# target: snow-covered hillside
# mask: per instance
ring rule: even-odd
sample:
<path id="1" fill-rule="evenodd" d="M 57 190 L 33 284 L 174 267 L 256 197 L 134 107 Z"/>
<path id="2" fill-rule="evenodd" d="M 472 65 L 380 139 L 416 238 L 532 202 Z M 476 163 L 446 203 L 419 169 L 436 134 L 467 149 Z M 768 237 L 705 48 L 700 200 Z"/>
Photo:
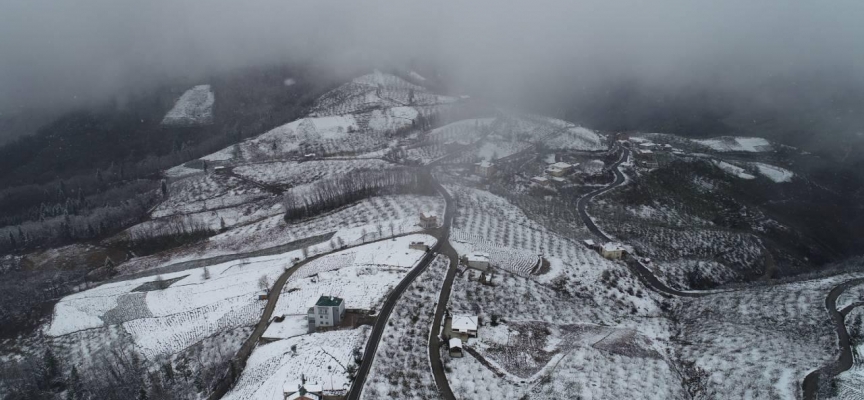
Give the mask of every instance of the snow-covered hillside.
<path id="1" fill-rule="evenodd" d="M 210 85 L 205 85 L 196 86 L 188 90 L 178 98 L 174 106 L 165 116 L 161 123 L 165 125 L 179 125 L 183 126 L 206 125 L 213 123 L 213 105 L 215 100 L 215 96 Z"/>
<path id="2" fill-rule="evenodd" d="M 708 147 L 713 150 L 720 152 L 762 152 L 771 151 L 773 148 L 770 142 L 763 138 L 753 137 L 719 137 L 717 138 L 698 140 L 693 140 L 694 142 Z"/>

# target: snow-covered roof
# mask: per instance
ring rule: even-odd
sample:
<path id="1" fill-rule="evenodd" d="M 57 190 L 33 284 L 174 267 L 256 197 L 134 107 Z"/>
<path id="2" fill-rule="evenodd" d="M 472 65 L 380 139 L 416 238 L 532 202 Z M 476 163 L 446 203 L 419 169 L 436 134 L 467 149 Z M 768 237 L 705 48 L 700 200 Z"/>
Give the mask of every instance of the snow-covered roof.
<path id="1" fill-rule="evenodd" d="M 555 162 L 557 163 L 553 163 L 548 166 L 551 169 L 566 169 L 572 167 L 572 165 L 564 162 Z"/>
<path id="2" fill-rule="evenodd" d="M 603 250 L 611 252 L 612 251 L 625 250 L 623 244 L 616 242 L 608 242 L 603 245 Z"/>
<path id="3" fill-rule="evenodd" d="M 475 165 L 479 166 L 482 168 L 488 168 L 492 166 L 494 164 L 487 160 L 483 160 L 483 161 L 476 163 Z"/>
<path id="4" fill-rule="evenodd" d="M 307 392 L 306 396 L 312 398 L 316 399 L 319 397 L 313 393 L 319 393 L 323 392 L 323 386 L 318 384 L 313 383 L 309 383 L 303 384 L 300 382 L 288 382 L 283 385 L 283 392 L 287 394 L 294 394 L 287 399 L 295 399 L 299 397 L 293 395 L 298 395 L 300 387 L 303 387 Z"/>
<path id="5" fill-rule="evenodd" d="M 459 332 L 467 332 L 470 330 L 476 331 L 478 326 L 478 317 L 470 315 L 454 315 L 452 319 L 451 330 Z"/>
<path id="6" fill-rule="evenodd" d="M 316 394 L 307 391 L 306 393 L 302 394 L 299 392 L 294 393 L 284 399 L 288 400 L 297 400 L 301 399 L 318 400 L 322 398 Z"/>
<path id="7" fill-rule="evenodd" d="M 567 179 L 560 177 L 552 177 L 551 179 L 556 182 L 560 183 L 567 182 Z"/>
<path id="8" fill-rule="evenodd" d="M 548 178 L 541 176 L 536 176 L 530 179 L 532 180 L 532 181 L 540 183 L 543 183 L 548 181 Z"/>
<path id="9" fill-rule="evenodd" d="M 595 242 L 591 239 L 587 239 L 583 241 L 586 245 L 590 246 L 594 246 L 595 244 Z"/>
<path id="10" fill-rule="evenodd" d="M 449 346 L 451 349 L 454 348 L 462 348 L 462 341 L 458 338 L 451 338 L 449 341 Z"/>
<path id="11" fill-rule="evenodd" d="M 645 148 L 652 148 L 657 145 L 651 142 L 643 142 L 645 143 L 640 143 L 639 146 Z"/>
<path id="12" fill-rule="evenodd" d="M 423 211 L 425 212 L 421 212 L 421 218 L 425 219 L 436 218 L 437 218 L 437 214 L 435 212 L 429 211 Z"/>

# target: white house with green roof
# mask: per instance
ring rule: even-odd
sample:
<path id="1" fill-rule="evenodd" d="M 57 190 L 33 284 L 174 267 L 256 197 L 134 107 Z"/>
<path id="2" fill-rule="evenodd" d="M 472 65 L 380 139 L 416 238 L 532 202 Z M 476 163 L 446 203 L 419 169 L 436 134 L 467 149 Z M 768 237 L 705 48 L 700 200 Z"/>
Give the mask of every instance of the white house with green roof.
<path id="1" fill-rule="evenodd" d="M 337 326 L 341 323 L 345 313 L 345 303 L 343 299 L 338 297 L 321 295 L 315 305 L 308 310 L 307 317 L 310 331 Z"/>

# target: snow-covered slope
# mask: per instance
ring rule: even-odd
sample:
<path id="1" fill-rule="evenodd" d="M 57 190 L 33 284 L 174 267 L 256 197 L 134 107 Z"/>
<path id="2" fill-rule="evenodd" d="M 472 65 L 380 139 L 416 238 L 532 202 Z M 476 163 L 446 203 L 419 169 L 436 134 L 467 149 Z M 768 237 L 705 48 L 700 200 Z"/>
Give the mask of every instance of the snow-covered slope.
<path id="1" fill-rule="evenodd" d="M 763 138 L 753 137 L 719 137 L 717 138 L 698 140 L 693 140 L 694 142 L 708 147 L 715 151 L 724 152 L 765 152 L 773 150 L 770 142 Z"/>
<path id="2" fill-rule="evenodd" d="M 207 125 L 213 123 L 213 112 L 212 110 L 215 99 L 214 93 L 212 91 L 210 85 L 198 85 L 188 90 L 178 98 L 174 106 L 165 116 L 161 123 L 165 125 L 180 125 L 184 126 L 201 125 Z"/>

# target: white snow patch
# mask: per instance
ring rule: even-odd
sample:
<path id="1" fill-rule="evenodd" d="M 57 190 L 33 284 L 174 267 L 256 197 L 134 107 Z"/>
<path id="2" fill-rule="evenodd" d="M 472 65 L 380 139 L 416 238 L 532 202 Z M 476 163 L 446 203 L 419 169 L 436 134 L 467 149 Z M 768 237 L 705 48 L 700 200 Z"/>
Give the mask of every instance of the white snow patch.
<path id="1" fill-rule="evenodd" d="M 694 142 L 708 147 L 716 151 L 723 152 L 765 152 L 771 150 L 771 143 L 764 138 L 752 137 L 720 137 L 711 139 L 697 140 L 693 140 Z"/>
<path id="2" fill-rule="evenodd" d="M 188 90 L 179 97 L 174 106 L 165 116 L 161 123 L 165 125 L 204 125 L 211 124 L 213 118 L 212 109 L 215 99 L 214 93 L 212 91 L 210 85 L 198 85 Z"/>
<path id="3" fill-rule="evenodd" d="M 756 167 L 760 174 L 773 181 L 779 183 L 790 182 L 794 176 L 794 173 L 786 169 L 779 167 L 767 164 L 761 163 L 751 163 Z"/>
<path id="4" fill-rule="evenodd" d="M 755 176 L 746 172 L 746 170 L 742 168 L 723 161 L 718 160 L 714 160 L 713 163 L 718 167 L 724 171 L 739 178 L 748 180 L 755 179 Z"/>

